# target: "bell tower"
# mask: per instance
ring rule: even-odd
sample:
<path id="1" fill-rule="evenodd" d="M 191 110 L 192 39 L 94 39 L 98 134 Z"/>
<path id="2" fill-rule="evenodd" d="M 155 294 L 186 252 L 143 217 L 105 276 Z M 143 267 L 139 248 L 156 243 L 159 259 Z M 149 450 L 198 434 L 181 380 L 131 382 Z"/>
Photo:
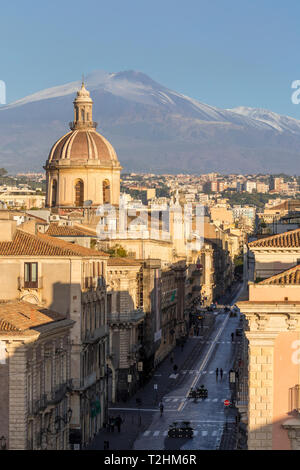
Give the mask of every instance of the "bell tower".
<path id="1" fill-rule="evenodd" d="M 98 123 L 93 122 L 92 117 L 92 112 L 93 102 L 90 96 L 89 91 L 85 87 L 83 79 L 82 81 L 81 89 L 77 93 L 76 97 L 73 103 L 74 105 L 74 121 L 70 123 L 71 130 L 79 129 L 81 130 L 91 128 L 96 128 Z"/>

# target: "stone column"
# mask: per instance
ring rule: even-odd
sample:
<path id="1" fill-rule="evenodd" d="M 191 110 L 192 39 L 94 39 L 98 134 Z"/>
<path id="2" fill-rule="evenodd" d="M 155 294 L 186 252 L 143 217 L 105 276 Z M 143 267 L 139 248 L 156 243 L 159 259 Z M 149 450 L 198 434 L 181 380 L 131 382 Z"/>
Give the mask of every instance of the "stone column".
<path id="1" fill-rule="evenodd" d="M 248 351 L 249 355 L 248 377 L 249 389 L 248 414 L 248 450 L 272 450 L 272 427 L 273 405 L 273 377 L 274 371 L 273 367 L 274 343 L 277 333 L 257 330 L 255 331 L 245 331 L 249 342 L 249 347 Z"/>
<path id="2" fill-rule="evenodd" d="M 26 346 L 19 341 L 8 343 L 7 348 L 9 359 L 9 450 L 25 450 L 27 447 L 27 369 Z"/>

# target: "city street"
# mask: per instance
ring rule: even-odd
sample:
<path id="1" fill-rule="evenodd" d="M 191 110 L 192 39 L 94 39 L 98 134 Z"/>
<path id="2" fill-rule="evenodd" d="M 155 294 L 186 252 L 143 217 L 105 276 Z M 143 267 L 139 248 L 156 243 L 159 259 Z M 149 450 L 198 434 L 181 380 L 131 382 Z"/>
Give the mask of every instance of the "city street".
<path id="1" fill-rule="evenodd" d="M 231 398 L 228 374 L 233 365 L 236 345 L 240 340 L 240 336 L 235 336 L 232 342 L 231 334 L 239 327 L 239 314 L 235 317 L 230 317 L 228 312 L 221 310 L 215 314 L 215 322 L 209 335 L 205 339 L 202 335 L 189 337 L 183 351 L 176 347 L 173 364 L 168 357 L 160 364 L 150 382 L 124 405 L 120 403 L 112 406 L 109 410 L 109 414 L 113 416 L 120 414 L 124 421 L 120 432 L 110 433 L 104 430 L 98 434 L 89 448 L 94 449 L 101 449 L 105 440 L 109 441 L 109 449 L 160 450 L 176 449 L 189 450 L 197 449 L 204 450 L 216 450 L 220 444 L 225 422 L 231 423 L 235 420 L 233 412 L 226 416 L 228 411 L 224 405 L 224 400 Z M 169 426 L 183 421 L 189 421 L 194 430 L 194 438 L 168 438 L 168 432 Z M 200 387 L 202 384 L 208 391 L 208 398 L 195 400 L 187 397 L 191 387 Z M 240 294 L 244 286 L 240 286 L 230 303 L 232 306 Z M 216 377 L 216 368 L 223 369 L 223 377 Z M 159 404 L 162 400 L 164 407 L 163 415 L 160 417 Z M 176 362 L 179 371 L 174 375 L 173 366 Z M 137 408 L 136 398 L 141 398 L 142 404 Z"/>
<path id="2" fill-rule="evenodd" d="M 220 442 L 226 417 L 224 411 L 224 400 L 230 398 L 228 373 L 233 363 L 233 344 L 231 340 L 231 334 L 238 327 L 239 317 L 230 318 L 228 313 L 221 313 L 217 316 L 215 325 L 210 338 L 206 343 L 203 352 L 191 370 L 179 370 L 178 375 L 184 377 L 184 381 L 177 386 L 175 383 L 172 391 L 163 397 L 164 411 L 161 417 L 159 411 L 153 412 L 152 422 L 134 443 L 134 449 L 151 449 L 155 450 L 172 449 L 216 449 Z M 168 438 L 167 434 L 170 423 L 189 420 L 194 430 L 194 435 L 193 439 L 173 438 Z M 208 398 L 195 400 L 187 398 L 191 387 L 201 386 L 203 384 L 208 390 Z M 217 381 L 215 372 L 216 368 L 222 368 L 224 372 L 222 381 L 219 374 Z M 199 337 L 193 337 L 188 340 L 194 342 L 199 341 Z"/>

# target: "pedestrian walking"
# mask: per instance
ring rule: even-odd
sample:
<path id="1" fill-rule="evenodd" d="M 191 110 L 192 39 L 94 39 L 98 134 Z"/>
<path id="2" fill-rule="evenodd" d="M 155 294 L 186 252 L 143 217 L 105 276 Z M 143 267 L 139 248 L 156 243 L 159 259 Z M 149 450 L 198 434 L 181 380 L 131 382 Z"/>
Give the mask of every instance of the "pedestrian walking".
<path id="1" fill-rule="evenodd" d="M 173 363 L 174 359 L 174 353 L 172 352 L 170 357 L 171 365 Z"/>
<path id="2" fill-rule="evenodd" d="M 159 406 L 160 412 L 160 416 L 162 416 L 163 415 L 164 407 L 163 403 L 161 402 Z"/>
<path id="3" fill-rule="evenodd" d="M 223 370 L 224 369 L 220 368 L 220 377 L 222 381 L 223 374 Z"/>
<path id="4" fill-rule="evenodd" d="M 117 427 L 119 433 L 120 433 L 121 427 L 121 423 L 122 425 L 123 421 L 120 415 L 119 414 L 115 420 L 115 423 Z"/>
<path id="5" fill-rule="evenodd" d="M 216 371 L 216 382 L 218 379 L 219 370 L 217 367 L 215 373 Z"/>
<path id="6" fill-rule="evenodd" d="M 110 417 L 109 420 L 109 428 L 110 432 L 114 432 L 115 419 L 114 417 Z"/>
<path id="7" fill-rule="evenodd" d="M 234 339 L 234 334 L 232 331 L 231 336 L 231 340 L 233 343 Z"/>
<path id="8" fill-rule="evenodd" d="M 175 375 L 177 373 L 178 367 L 175 363 L 174 365 L 173 368 Z"/>

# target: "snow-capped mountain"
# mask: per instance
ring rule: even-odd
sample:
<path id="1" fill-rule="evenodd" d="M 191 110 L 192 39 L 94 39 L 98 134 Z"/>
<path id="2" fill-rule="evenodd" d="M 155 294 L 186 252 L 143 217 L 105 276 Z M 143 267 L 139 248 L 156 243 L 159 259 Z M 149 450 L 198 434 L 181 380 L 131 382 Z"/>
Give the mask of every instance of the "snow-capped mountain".
<path id="1" fill-rule="evenodd" d="M 98 131 L 108 138 L 116 149 L 122 166 L 127 170 L 162 172 L 206 172 L 210 171 L 231 172 L 277 172 L 281 171 L 299 173 L 300 138 L 300 121 L 268 111 L 243 107 L 231 109 L 221 109 L 203 103 L 162 86 L 143 73 L 132 71 L 113 73 L 98 71 L 85 76 L 86 86 L 89 90 L 94 101 L 93 119 L 99 122 Z M 80 80 L 40 91 L 0 108 L 0 166 L 6 167 L 10 171 L 36 169 L 41 169 L 55 140 L 68 131 L 68 123 L 73 117 L 73 99 L 82 82 Z"/>
<path id="2" fill-rule="evenodd" d="M 253 108 L 240 106 L 240 107 L 229 109 L 228 111 L 234 112 L 239 114 L 245 116 L 249 117 L 258 121 L 264 122 L 280 132 L 285 132 L 300 133 L 300 121 L 296 119 L 286 116 L 280 115 L 276 113 L 263 109 Z"/>

